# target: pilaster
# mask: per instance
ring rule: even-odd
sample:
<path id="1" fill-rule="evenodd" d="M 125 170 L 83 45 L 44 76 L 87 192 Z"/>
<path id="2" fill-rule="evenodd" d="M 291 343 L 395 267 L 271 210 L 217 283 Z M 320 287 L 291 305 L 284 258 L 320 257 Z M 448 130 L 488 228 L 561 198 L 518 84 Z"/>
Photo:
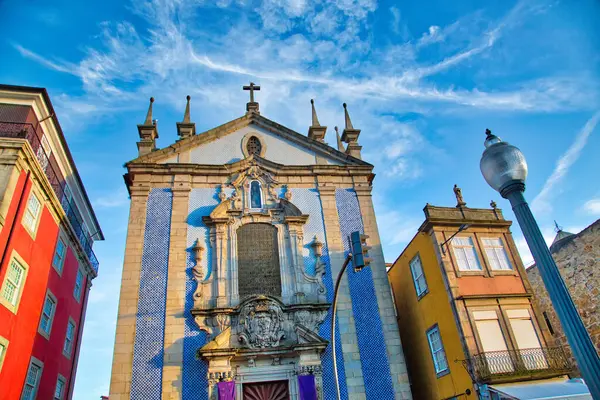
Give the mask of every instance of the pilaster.
<path id="1" fill-rule="evenodd" d="M 164 345 L 164 357 L 162 381 L 162 400 L 168 400 L 182 399 L 183 340 L 185 333 L 185 305 L 187 254 L 186 246 L 187 238 L 187 219 L 189 212 L 190 176 L 176 176 L 172 189 L 173 197 L 171 220 L 171 234 L 169 248 L 169 258 L 166 307 Z"/>
<path id="2" fill-rule="evenodd" d="M 147 203 L 150 187 L 145 185 L 131 186 L 131 201 L 121 286 L 117 323 L 110 389 L 110 400 L 125 400 L 130 398 L 130 393 L 132 374 L 133 351 L 134 347 L 140 278 L 142 253 L 143 249 Z"/>
<path id="3" fill-rule="evenodd" d="M 364 398 L 364 384 L 357 338 L 348 283 L 347 275 L 341 279 L 338 297 L 337 315 L 344 366 L 349 399 Z M 336 187 L 330 183 L 323 183 L 320 176 L 318 189 L 321 200 L 326 237 L 330 260 L 332 279 L 334 283 L 340 271 L 345 259 L 335 195 Z"/>
<path id="4" fill-rule="evenodd" d="M 364 233 L 369 236 L 368 242 L 371 247 L 370 255 L 372 259 L 370 266 L 372 274 L 383 330 L 396 399 L 412 399 L 408 376 L 395 314 L 393 302 L 385 265 L 385 261 L 380 240 L 371 193 L 371 186 L 366 183 L 356 184 L 354 188 L 357 195 L 364 227 Z"/>

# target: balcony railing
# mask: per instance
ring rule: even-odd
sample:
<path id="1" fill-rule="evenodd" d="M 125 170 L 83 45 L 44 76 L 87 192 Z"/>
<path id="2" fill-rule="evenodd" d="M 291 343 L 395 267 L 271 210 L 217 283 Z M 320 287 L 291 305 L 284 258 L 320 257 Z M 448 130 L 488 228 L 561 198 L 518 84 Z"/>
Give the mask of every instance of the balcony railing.
<path id="1" fill-rule="evenodd" d="M 475 355 L 472 359 L 472 364 L 479 381 L 484 382 L 504 380 L 509 380 L 510 378 L 532 376 L 545 376 L 565 374 L 573 371 L 573 366 L 565 351 L 562 347 L 553 347 L 551 348 L 538 348 L 514 350 L 486 352 Z"/>
<path id="2" fill-rule="evenodd" d="M 36 134 L 36 129 L 32 124 L 24 123 L 4 122 L 0 121 L 0 137 L 20 138 L 25 139 L 29 142 L 37 158 L 40 165 L 58 198 L 65 213 L 78 238 L 80 243 L 88 257 L 95 272 L 98 273 L 99 263 L 92 249 L 93 242 L 86 231 L 83 228 L 83 218 L 74 203 L 68 189 L 64 178 L 52 153 L 48 157 L 41 144 L 40 135 Z"/>

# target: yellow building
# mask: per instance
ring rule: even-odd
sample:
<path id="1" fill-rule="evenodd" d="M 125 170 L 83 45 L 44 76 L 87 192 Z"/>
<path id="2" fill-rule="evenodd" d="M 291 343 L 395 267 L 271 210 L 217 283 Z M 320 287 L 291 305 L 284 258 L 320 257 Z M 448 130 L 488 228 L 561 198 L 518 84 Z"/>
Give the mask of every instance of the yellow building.
<path id="1" fill-rule="evenodd" d="M 456 207 L 439 207 L 428 205 L 424 208 L 425 220 L 412 240 L 388 271 L 397 310 L 397 316 L 414 398 L 422 400 L 433 399 L 476 399 L 480 398 L 507 399 L 520 398 L 506 395 L 517 382 L 564 377 L 572 368 L 562 348 L 556 347 L 545 322 L 537 310 L 532 298 L 533 293 L 510 231 L 511 222 L 504 219 L 501 211 L 492 203 L 492 209 L 476 209 L 466 207 L 459 190 L 455 187 L 458 203 Z M 540 386 L 547 381 L 535 381 Z"/>

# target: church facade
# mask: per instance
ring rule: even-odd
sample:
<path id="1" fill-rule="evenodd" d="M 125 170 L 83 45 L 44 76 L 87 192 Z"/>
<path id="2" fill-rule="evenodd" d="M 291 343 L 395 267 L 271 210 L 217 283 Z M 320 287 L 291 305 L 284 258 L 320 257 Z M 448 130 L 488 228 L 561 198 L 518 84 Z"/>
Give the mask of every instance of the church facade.
<path id="1" fill-rule="evenodd" d="M 338 304 L 336 334 L 336 357 L 341 399 L 410 399 L 411 394 L 372 203 L 373 166 L 361 159 L 360 130 L 354 128 L 344 104 L 346 126 L 335 150 L 324 142 L 326 127 L 320 125 L 313 104 L 312 123 L 306 136 L 261 116 L 253 91 L 259 87 L 249 85 L 251 97 L 243 116 L 198 135 L 191 119 L 189 95 L 183 121 L 177 124 L 178 141 L 164 149 L 156 150 L 157 126 L 152 119 L 152 98 L 145 122 L 139 125 L 139 157 L 127 164 L 125 179 L 131 198 L 130 212 L 109 399 L 245 399 L 336 399 L 334 364 L 331 345 L 331 305 L 336 278 L 350 250 L 348 236 L 355 230 L 369 235 L 372 263 L 358 273 L 350 267 L 341 282 Z"/>

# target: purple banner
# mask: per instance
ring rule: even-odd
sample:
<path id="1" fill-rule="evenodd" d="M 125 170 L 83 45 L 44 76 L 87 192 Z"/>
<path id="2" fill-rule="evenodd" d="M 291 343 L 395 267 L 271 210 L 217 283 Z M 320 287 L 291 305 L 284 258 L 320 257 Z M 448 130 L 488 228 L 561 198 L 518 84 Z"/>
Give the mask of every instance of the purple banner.
<path id="1" fill-rule="evenodd" d="M 300 400 L 317 400 L 317 393 L 314 375 L 298 375 L 299 391 L 299 396 Z"/>
<path id="2" fill-rule="evenodd" d="M 235 382 L 233 381 L 230 381 L 226 382 L 219 382 L 217 383 L 218 393 L 218 400 L 235 400 Z"/>

